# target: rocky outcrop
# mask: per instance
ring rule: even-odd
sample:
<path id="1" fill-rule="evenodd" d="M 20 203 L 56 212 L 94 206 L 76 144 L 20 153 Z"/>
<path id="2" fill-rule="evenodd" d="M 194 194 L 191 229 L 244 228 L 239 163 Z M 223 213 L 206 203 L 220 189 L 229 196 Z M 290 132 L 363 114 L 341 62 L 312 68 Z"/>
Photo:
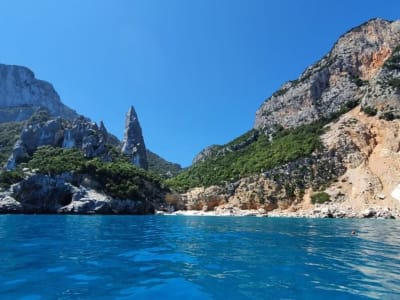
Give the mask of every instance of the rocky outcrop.
<path id="1" fill-rule="evenodd" d="M 228 153 L 238 151 L 243 149 L 249 145 L 256 141 L 259 135 L 259 132 L 255 130 L 250 130 L 250 131 L 241 136 L 236 139 L 225 145 L 212 145 L 207 147 L 197 154 L 193 160 L 191 164 L 196 164 L 204 161 L 212 157 L 218 157 L 223 156 Z"/>
<path id="2" fill-rule="evenodd" d="M 400 152 L 400 120 L 388 121 L 381 118 L 369 116 L 362 112 L 358 106 L 335 121 L 326 126 L 326 132 L 321 138 L 324 146 L 322 151 L 318 151 L 309 157 L 288 163 L 258 175 L 243 178 L 234 183 L 228 183 L 223 186 L 213 186 L 206 188 L 194 188 L 181 196 L 187 210 L 196 210 L 220 212 L 236 210 L 262 210 L 270 216 L 309 217 L 315 217 L 400 218 L 400 197 L 398 192 L 400 184 L 400 166 L 399 162 Z M 329 195 L 330 201 L 323 204 L 312 204 L 310 196 L 319 191 L 324 191 Z"/>
<path id="3" fill-rule="evenodd" d="M 219 149 L 221 149 L 221 146 L 219 145 L 212 145 L 208 146 L 202 150 L 193 158 L 192 163 L 193 165 L 197 163 L 202 162 L 211 157 L 216 155 Z"/>
<path id="4" fill-rule="evenodd" d="M 305 70 L 298 80 L 287 82 L 275 93 L 265 101 L 257 112 L 254 128 L 273 139 L 275 132 L 320 120 L 333 120 L 326 127 L 326 132 L 321 137 L 323 148 L 317 150 L 308 157 L 287 163 L 269 170 L 261 174 L 243 178 L 236 182 L 218 186 L 191 189 L 181 196 L 187 208 L 205 211 L 259 210 L 265 211 L 269 216 L 328 217 L 380 217 L 385 218 L 400 217 L 400 167 L 399 163 L 400 143 L 400 54 L 400 21 L 391 22 L 375 18 L 351 30 L 340 38 L 329 53 L 318 62 Z M 313 204 L 317 192 L 326 194 L 330 201 L 320 204 Z M 220 149 L 212 147 L 201 153 L 201 159 L 216 155 Z"/>
<path id="5" fill-rule="evenodd" d="M 99 126 L 95 123 L 89 121 L 85 118 L 81 117 L 75 119 L 71 121 L 59 118 L 52 119 L 48 116 L 46 111 L 41 110 L 26 124 L 19 138 L 15 144 L 11 155 L 6 165 L 6 169 L 11 170 L 15 168 L 19 162 L 23 161 L 33 154 L 38 147 L 47 145 L 55 147 L 72 148 L 77 148 L 82 150 L 85 156 L 89 158 L 96 157 L 101 157 L 107 161 L 108 151 L 107 145 L 109 135 L 102 121 Z"/>
<path id="6" fill-rule="evenodd" d="M 390 57 L 386 60 L 381 69 L 379 69 L 376 75 L 371 79 L 366 92 L 361 101 L 362 108 L 367 114 L 374 115 L 389 120 L 397 118 L 400 118 L 400 45 L 395 48 Z"/>
<path id="7" fill-rule="evenodd" d="M 124 137 L 122 145 L 122 153 L 128 156 L 133 164 L 144 169 L 148 169 L 148 164 L 145 145 L 141 127 L 136 113 L 135 109 L 131 106 L 126 116 L 125 129 L 124 133 Z"/>
<path id="8" fill-rule="evenodd" d="M 28 173 L 25 179 L 18 183 L 13 185 L 8 189 L 0 193 L 0 213 L 47 213 L 70 214 L 152 214 L 157 209 L 162 209 L 164 201 L 163 197 L 164 192 L 160 190 L 156 191 L 153 195 L 157 195 L 148 200 L 144 198 L 138 199 L 117 199 L 109 196 L 91 186 L 86 185 L 85 182 L 90 182 L 93 186 L 93 180 L 89 179 L 84 176 L 71 173 L 66 173 L 52 177 L 47 175 L 40 174 Z M 154 185 L 153 189 L 158 189 Z"/>
<path id="9" fill-rule="evenodd" d="M 28 119 L 36 112 L 38 108 L 46 108 L 52 116 L 62 116 L 63 118 L 71 120 L 79 116 L 77 113 L 66 106 L 62 103 L 59 96 L 50 83 L 36 79 L 33 72 L 26 67 L 0 64 L 0 122 L 22 121 Z"/>
<path id="10" fill-rule="evenodd" d="M 347 102 L 361 99 L 368 89 L 368 81 L 372 80 L 376 74 L 391 55 L 394 50 L 400 43 L 400 21 L 392 22 L 379 19 L 374 19 L 348 32 L 341 37 L 330 52 L 318 62 L 310 67 L 296 80 L 285 83 L 281 88 L 263 103 L 257 112 L 254 128 L 261 130 L 267 134 L 271 134 L 278 128 L 291 128 L 317 120 L 323 117 L 328 117 L 342 108 Z"/>

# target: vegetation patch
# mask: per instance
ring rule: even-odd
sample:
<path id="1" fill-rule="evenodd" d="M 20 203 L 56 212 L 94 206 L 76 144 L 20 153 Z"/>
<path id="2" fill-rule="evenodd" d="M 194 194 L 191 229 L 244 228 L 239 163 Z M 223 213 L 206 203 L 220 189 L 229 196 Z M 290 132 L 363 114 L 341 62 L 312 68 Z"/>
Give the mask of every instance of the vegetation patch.
<path id="1" fill-rule="evenodd" d="M 397 89 L 400 88 L 400 78 L 392 78 L 388 80 L 388 82 L 389 86 L 390 86 Z"/>
<path id="2" fill-rule="evenodd" d="M 20 135 L 24 125 L 24 122 L 11 122 L 7 123 L 4 123 L 0 124 L 0 165 L 4 165 L 7 161 L 12 152 L 15 143 L 18 139 Z"/>
<path id="3" fill-rule="evenodd" d="M 390 112 L 386 112 L 381 115 L 380 118 L 385 120 L 388 121 L 392 121 L 398 118 L 398 116 L 394 114 L 395 113 L 388 111 Z"/>
<path id="4" fill-rule="evenodd" d="M 295 129 L 283 130 L 276 134 L 273 140 L 269 141 L 265 135 L 259 134 L 254 142 L 237 151 L 228 152 L 224 155 L 210 158 L 191 167 L 177 176 L 166 181 L 167 185 L 179 192 L 183 192 L 193 187 L 200 186 L 209 186 L 235 181 L 243 177 L 259 173 L 283 164 L 309 155 L 316 149 L 323 147 L 319 137 L 323 132 L 324 120 L 310 124 L 301 126 Z"/>
<path id="5" fill-rule="evenodd" d="M 52 176 L 68 172 L 73 172 L 77 174 L 89 175 L 99 183 L 105 193 L 113 197 L 123 199 L 134 199 L 146 197 L 146 194 L 150 194 L 148 183 L 152 183 L 161 188 L 160 179 L 155 175 L 137 167 L 132 164 L 123 156 L 115 157 L 113 162 L 102 162 L 99 158 L 87 159 L 80 150 L 74 149 L 55 148 L 50 146 L 45 146 L 37 149 L 29 162 L 20 164 L 19 169 L 26 168 L 35 170 L 39 173 Z M 10 172 L 5 172 L 1 175 L 7 178 L 14 178 Z M 6 185 L 7 181 L 1 181 Z"/>
<path id="6" fill-rule="evenodd" d="M 322 148 L 322 143 L 320 137 L 324 132 L 324 126 L 355 107 L 359 104 L 359 100 L 348 100 L 337 112 L 333 113 L 328 117 L 319 120 L 310 124 L 303 125 L 293 129 L 285 129 L 281 126 L 276 126 L 272 141 L 269 140 L 264 134 L 256 132 L 252 130 L 220 148 L 239 149 L 235 151 L 226 151 L 221 155 L 215 155 L 190 167 L 177 176 L 165 181 L 166 185 L 179 192 L 184 192 L 193 187 L 204 186 L 218 185 L 239 180 L 241 178 L 261 173 L 289 162 L 297 160 L 311 155 L 314 151 Z M 254 140 L 243 147 L 235 147 L 248 139 L 254 135 Z M 287 194 L 294 194 L 294 189 L 287 188 Z"/>
<path id="7" fill-rule="evenodd" d="M 311 195 L 311 201 L 313 204 L 317 204 L 318 203 L 320 204 L 331 201 L 330 200 L 330 195 L 325 192 L 318 192 Z"/>
<path id="8" fill-rule="evenodd" d="M 151 151 L 147 150 L 148 167 L 149 171 L 151 171 L 165 178 L 175 176 L 181 172 L 182 171 L 182 167 L 178 164 L 169 162 L 165 160 Z"/>
<path id="9" fill-rule="evenodd" d="M 358 76 L 353 78 L 353 82 L 359 87 L 363 86 L 368 85 L 368 81 L 364 80 L 363 80 L 359 77 Z"/>
<path id="10" fill-rule="evenodd" d="M 386 60 L 385 64 L 384 62 L 384 67 L 390 70 L 400 70 L 400 45 L 394 49 L 394 50 L 390 58 Z"/>
<path id="11" fill-rule="evenodd" d="M 377 109 L 370 106 L 364 106 L 366 107 L 361 107 L 361 111 L 362 111 L 369 116 L 375 116 L 377 113 Z"/>
<path id="12" fill-rule="evenodd" d="M 17 170 L 19 171 L 7 171 L 0 173 L 0 188 L 5 189 L 9 188 L 11 185 L 16 183 L 22 180 L 23 179 L 23 175 L 21 171 Z"/>

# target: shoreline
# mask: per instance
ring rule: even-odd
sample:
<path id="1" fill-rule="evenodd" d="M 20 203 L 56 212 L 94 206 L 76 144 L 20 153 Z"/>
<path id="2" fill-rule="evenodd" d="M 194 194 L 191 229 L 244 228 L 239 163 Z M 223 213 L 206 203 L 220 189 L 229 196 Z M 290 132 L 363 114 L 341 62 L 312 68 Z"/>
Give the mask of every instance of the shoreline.
<path id="1" fill-rule="evenodd" d="M 156 211 L 154 215 L 179 216 L 204 216 L 227 217 L 259 217 L 304 218 L 308 218 L 312 219 L 319 218 L 332 218 L 355 219 L 400 219 L 400 212 L 392 210 L 388 208 L 376 207 L 371 207 L 359 212 L 350 209 L 344 210 L 325 206 L 322 206 L 307 210 L 290 211 L 286 210 L 274 210 L 266 212 L 264 209 L 243 210 L 238 208 L 217 208 L 213 211 L 193 210 L 179 210 L 171 212 L 160 211 Z"/>

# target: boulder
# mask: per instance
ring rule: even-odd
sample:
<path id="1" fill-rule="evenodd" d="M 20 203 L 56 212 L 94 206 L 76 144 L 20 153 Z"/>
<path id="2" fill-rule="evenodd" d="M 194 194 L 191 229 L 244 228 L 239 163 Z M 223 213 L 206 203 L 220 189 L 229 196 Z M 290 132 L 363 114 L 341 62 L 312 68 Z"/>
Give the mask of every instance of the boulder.
<path id="1" fill-rule="evenodd" d="M 362 216 L 365 218 L 371 218 L 376 216 L 377 212 L 376 213 L 375 209 L 371 208 L 368 208 L 362 212 Z"/>
<path id="2" fill-rule="evenodd" d="M 0 196 L 0 213 L 22 213 L 23 211 L 23 207 L 21 203 L 17 201 L 11 196 L 7 193 L 1 193 Z"/>

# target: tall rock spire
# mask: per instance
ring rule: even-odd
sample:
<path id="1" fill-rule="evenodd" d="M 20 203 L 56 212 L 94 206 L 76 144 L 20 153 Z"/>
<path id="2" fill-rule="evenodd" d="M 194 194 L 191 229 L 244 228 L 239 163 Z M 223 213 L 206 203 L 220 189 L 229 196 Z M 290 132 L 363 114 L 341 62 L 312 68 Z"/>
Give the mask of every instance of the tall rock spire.
<path id="1" fill-rule="evenodd" d="M 131 106 L 126 116 L 124 136 L 122 147 L 122 153 L 128 156 L 133 164 L 144 169 L 148 169 L 148 164 L 145 146 L 141 128 L 135 109 Z"/>

